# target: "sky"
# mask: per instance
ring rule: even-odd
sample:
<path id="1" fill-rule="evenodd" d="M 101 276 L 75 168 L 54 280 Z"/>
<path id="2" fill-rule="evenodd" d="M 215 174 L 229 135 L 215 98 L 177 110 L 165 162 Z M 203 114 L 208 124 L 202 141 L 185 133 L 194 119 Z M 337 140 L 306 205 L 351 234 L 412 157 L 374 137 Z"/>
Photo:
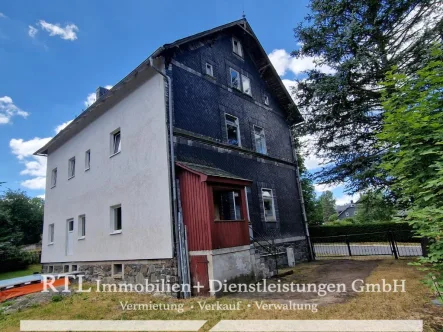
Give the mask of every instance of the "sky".
<path id="1" fill-rule="evenodd" d="M 44 197 L 46 158 L 31 155 L 94 101 L 94 91 L 99 86 L 112 87 L 161 45 L 241 18 L 243 12 L 287 87 L 294 85 L 294 80 L 303 76 L 303 70 L 314 68 L 315 62 L 313 58 L 295 59 L 290 57 L 290 52 L 299 46 L 292 30 L 308 15 L 307 0 L 281 0 L 275 1 L 249 0 L 134 1 L 46 1 L 1 2 L 0 8 L 0 182 L 6 182 L 1 188 L 22 189 L 32 196 Z M 326 189 L 332 189 L 338 204 L 349 202 L 350 198 L 344 194 L 342 186 L 329 187 L 315 186 L 319 193 Z M 310 154 L 305 162 L 311 171 L 318 169 L 320 161 Z M 324 71 L 329 72 L 330 68 L 324 67 Z"/>

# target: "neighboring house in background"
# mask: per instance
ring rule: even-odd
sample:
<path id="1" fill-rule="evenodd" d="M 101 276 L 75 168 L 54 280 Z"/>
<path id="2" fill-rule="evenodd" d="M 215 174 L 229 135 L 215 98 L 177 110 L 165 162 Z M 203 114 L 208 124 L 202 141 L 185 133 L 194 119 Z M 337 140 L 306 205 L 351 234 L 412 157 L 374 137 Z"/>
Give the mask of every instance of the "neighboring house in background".
<path id="1" fill-rule="evenodd" d="M 351 200 L 350 204 L 346 204 L 341 206 L 337 206 L 338 219 L 341 220 L 352 217 L 356 216 L 358 213 L 357 203 L 355 203 Z"/>
<path id="2" fill-rule="evenodd" d="M 44 272 L 83 271 L 88 279 L 103 277 L 141 283 L 146 278 L 153 282 L 203 283 L 205 292 L 209 292 L 208 279 L 228 280 L 253 274 L 257 278 L 272 275 L 272 266 L 258 250 L 271 241 L 283 249 L 281 260 L 291 263 L 307 259 L 309 254 L 297 166 L 289 126 L 302 121 L 300 114 L 246 19 L 237 21 L 164 45 L 109 91 L 100 87 L 97 91 L 97 101 L 36 153 L 48 157 L 42 260 Z M 291 123 L 286 122 L 289 112 L 295 115 Z"/>

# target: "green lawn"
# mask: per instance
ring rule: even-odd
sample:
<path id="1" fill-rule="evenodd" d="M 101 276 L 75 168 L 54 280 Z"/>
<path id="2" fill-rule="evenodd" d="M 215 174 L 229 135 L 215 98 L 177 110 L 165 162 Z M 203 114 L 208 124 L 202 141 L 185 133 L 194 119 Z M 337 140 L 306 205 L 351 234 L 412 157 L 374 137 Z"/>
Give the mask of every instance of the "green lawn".
<path id="1" fill-rule="evenodd" d="M 13 278 L 25 276 L 33 274 L 35 272 L 41 272 L 41 265 L 39 264 L 32 264 L 34 265 L 29 265 L 26 269 L 22 270 L 0 273 L 0 280 L 10 279 Z"/>

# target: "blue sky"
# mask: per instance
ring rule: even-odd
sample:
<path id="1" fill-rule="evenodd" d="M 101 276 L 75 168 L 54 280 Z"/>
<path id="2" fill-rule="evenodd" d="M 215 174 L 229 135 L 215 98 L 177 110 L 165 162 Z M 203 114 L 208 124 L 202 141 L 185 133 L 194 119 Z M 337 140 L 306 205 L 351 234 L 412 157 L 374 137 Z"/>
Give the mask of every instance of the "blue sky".
<path id="1" fill-rule="evenodd" d="M 307 13 L 307 1 L 279 0 L 277 5 L 272 1 L 251 0 L 237 1 L 132 1 L 38 1 L 4 2 L 0 5 L 0 116 L 0 181 L 6 181 L 4 188 L 23 189 L 33 196 L 44 195 L 45 159 L 33 157 L 32 153 L 46 142 L 62 127 L 85 109 L 88 99 L 98 86 L 114 85 L 154 51 L 157 47 L 183 37 L 241 18 L 243 8 L 248 20 L 287 86 L 304 70 L 313 66 L 313 59 L 293 60 L 288 54 L 298 46 L 293 34 L 293 29 Z M 343 197 L 342 188 L 334 188 L 337 197 Z M 318 161 L 312 156 L 311 168 L 315 169 Z"/>

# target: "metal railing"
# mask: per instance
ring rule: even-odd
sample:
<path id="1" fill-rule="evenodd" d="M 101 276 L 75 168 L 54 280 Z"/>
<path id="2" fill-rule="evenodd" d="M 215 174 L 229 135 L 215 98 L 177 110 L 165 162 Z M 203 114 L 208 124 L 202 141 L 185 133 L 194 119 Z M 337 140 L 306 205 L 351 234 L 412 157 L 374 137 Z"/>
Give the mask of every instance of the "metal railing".
<path id="1" fill-rule="evenodd" d="M 423 250 L 419 239 L 412 239 L 402 231 L 396 232 L 387 231 L 389 232 L 379 232 L 369 233 L 351 234 L 323 237 L 311 237 L 312 246 L 315 257 L 340 257 L 363 256 L 392 256 L 397 259 L 400 257 L 408 257 L 423 256 Z"/>

